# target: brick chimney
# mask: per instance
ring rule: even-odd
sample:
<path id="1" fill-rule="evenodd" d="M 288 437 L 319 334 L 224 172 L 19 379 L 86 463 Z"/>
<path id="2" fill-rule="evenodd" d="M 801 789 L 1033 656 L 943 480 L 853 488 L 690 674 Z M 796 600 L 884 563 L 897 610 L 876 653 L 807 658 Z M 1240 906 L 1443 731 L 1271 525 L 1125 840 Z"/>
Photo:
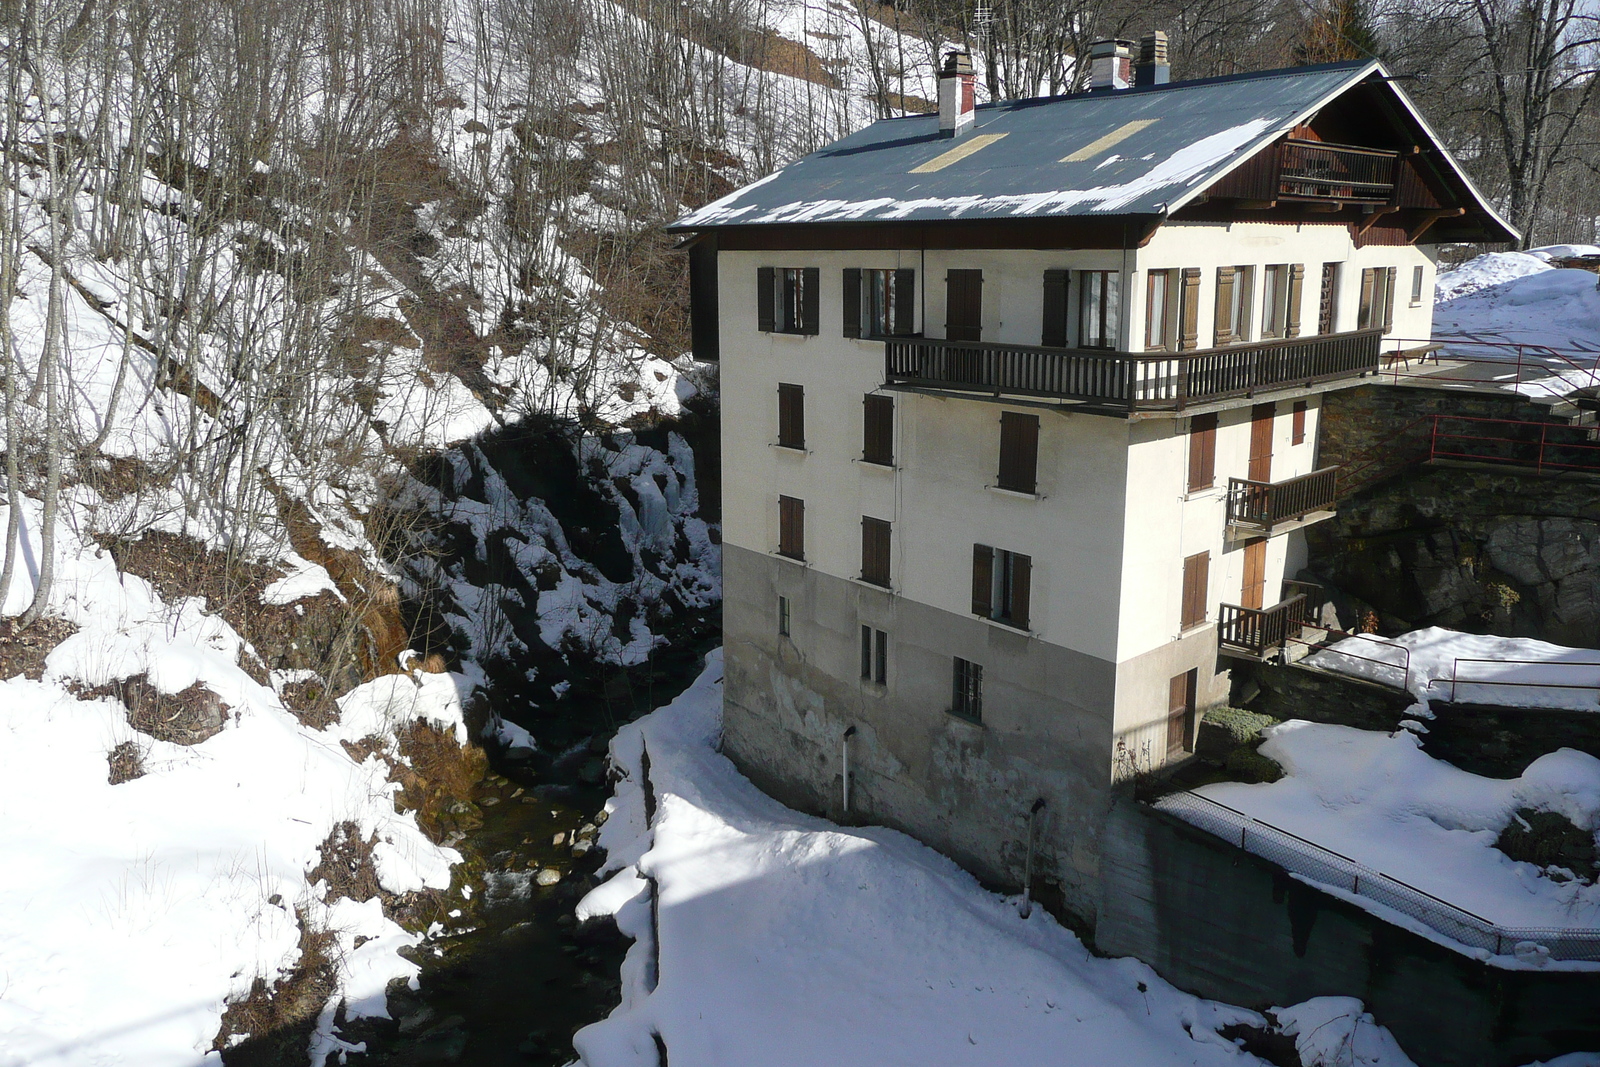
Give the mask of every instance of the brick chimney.
<path id="1" fill-rule="evenodd" d="M 1168 56 L 1168 37 L 1163 31 L 1153 31 L 1144 35 L 1139 42 L 1139 54 L 1134 69 L 1134 85 L 1139 86 L 1164 85 L 1170 83 L 1170 66 Z"/>
<path id="2" fill-rule="evenodd" d="M 939 127 L 942 136 L 959 137 L 971 129 L 975 119 L 975 89 L 973 67 L 970 53 L 953 51 L 946 54 L 939 80 Z"/>
<path id="3" fill-rule="evenodd" d="M 1090 75 L 1090 91 L 1120 90 L 1128 88 L 1132 83 L 1131 56 L 1132 42 L 1124 40 L 1103 40 L 1092 43 L 1090 47 L 1091 70 Z"/>

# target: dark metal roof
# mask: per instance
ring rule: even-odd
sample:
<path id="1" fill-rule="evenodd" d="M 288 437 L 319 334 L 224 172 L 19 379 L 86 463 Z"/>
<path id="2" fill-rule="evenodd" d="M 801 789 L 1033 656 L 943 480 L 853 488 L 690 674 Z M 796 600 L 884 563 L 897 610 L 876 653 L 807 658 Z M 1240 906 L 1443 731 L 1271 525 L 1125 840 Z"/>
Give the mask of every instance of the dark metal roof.
<path id="1" fill-rule="evenodd" d="M 1001 219 L 1167 214 L 1337 96 L 1383 68 L 1374 61 L 1355 61 L 1112 91 L 980 105 L 974 128 L 959 138 L 941 137 L 936 114 L 882 120 L 678 220 L 672 230 L 702 230 L 734 225 Z"/>

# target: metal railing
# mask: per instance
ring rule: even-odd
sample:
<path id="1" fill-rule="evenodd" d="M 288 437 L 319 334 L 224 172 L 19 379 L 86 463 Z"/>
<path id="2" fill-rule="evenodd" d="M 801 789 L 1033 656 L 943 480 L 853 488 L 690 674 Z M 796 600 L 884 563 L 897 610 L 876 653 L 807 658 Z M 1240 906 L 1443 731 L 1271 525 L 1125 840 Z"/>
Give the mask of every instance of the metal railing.
<path id="1" fill-rule="evenodd" d="M 1227 522 L 1232 525 L 1267 531 L 1279 523 L 1299 519 L 1312 512 L 1332 508 L 1335 498 L 1337 467 L 1330 467 L 1278 482 L 1262 482 L 1230 477 L 1227 498 Z"/>
<path id="2" fill-rule="evenodd" d="M 1600 668 L 1600 661 L 1573 661 L 1470 657 L 1454 657 L 1450 681 L 1450 702 L 1457 702 L 1457 685 L 1484 687 L 1513 687 L 1551 689 L 1562 689 L 1591 692 L 1600 697 L 1600 681 L 1562 683 L 1545 680 L 1517 680 L 1501 678 L 1483 678 L 1461 677 L 1461 664 L 1492 664 L 1500 666 L 1567 668 Z M 1502 701 L 1480 701 L 1484 703 L 1502 704 Z"/>
<path id="3" fill-rule="evenodd" d="M 1519 946 L 1530 944 L 1542 946 L 1554 960 L 1600 960 L 1600 928 L 1504 927 L 1429 893 L 1287 831 L 1196 793 L 1180 791 L 1157 800 L 1153 806 L 1309 881 L 1371 901 L 1421 924 L 1466 948 L 1484 950 L 1496 956 L 1514 955 Z"/>
<path id="4" fill-rule="evenodd" d="M 1297 636 L 1288 639 L 1291 643 L 1302 644 L 1307 648 L 1307 654 L 1300 662 L 1322 670 L 1357 678 L 1409 692 L 1411 649 L 1407 646 L 1368 634 L 1355 634 L 1321 626 L 1309 621 L 1306 626 L 1324 631 L 1324 636 L 1316 641 L 1309 641 Z M 1397 684 L 1378 676 L 1379 672 L 1365 673 L 1354 670 L 1343 670 L 1325 661 L 1315 661 L 1324 656 L 1343 657 L 1390 671 L 1399 671 L 1400 679 Z M 1399 650 L 1399 662 L 1363 654 L 1353 650 L 1363 645 L 1372 645 L 1387 649 Z M 1334 645 L 1347 645 L 1341 648 Z"/>
<path id="5" fill-rule="evenodd" d="M 1429 448 L 1429 460 L 1447 459 L 1504 464 L 1532 469 L 1537 473 L 1567 471 L 1600 472 L 1600 445 L 1588 440 L 1588 430 L 1566 424 L 1469 416 L 1434 415 L 1432 421 Z"/>
<path id="6" fill-rule="evenodd" d="M 1398 152 L 1292 139 L 1282 141 L 1279 151 L 1279 196 L 1294 198 L 1327 199 L 1381 202 L 1389 201 L 1394 191 Z"/>
<path id="7" fill-rule="evenodd" d="M 1270 607 L 1258 609 L 1223 603 L 1219 607 L 1218 637 L 1221 648 L 1263 658 L 1269 652 L 1282 647 L 1289 639 L 1298 637 L 1307 623 L 1307 597 L 1303 594 L 1298 594 Z"/>
<path id="8" fill-rule="evenodd" d="M 1445 337 L 1428 339 L 1390 338 L 1397 350 L 1386 354 L 1382 377 L 1393 382 L 1410 381 L 1419 384 L 1444 383 L 1473 385 L 1517 392 L 1530 397 L 1563 398 L 1576 391 L 1600 388 L 1600 351 L 1562 348 L 1541 344 L 1491 340 L 1474 337 Z M 1458 365 L 1456 373 L 1448 373 L 1441 360 Z"/>
<path id="9" fill-rule="evenodd" d="M 1002 394 L 1042 396 L 1081 401 L 1119 409 L 1181 410 L 1191 403 L 1246 394 L 1268 387 L 1305 384 L 1372 373 L 1378 369 L 1381 330 L 1374 330 L 1266 341 L 1178 353 L 1128 353 L 1096 349 L 1071 349 L 919 338 L 885 338 L 886 381 L 892 383 Z"/>

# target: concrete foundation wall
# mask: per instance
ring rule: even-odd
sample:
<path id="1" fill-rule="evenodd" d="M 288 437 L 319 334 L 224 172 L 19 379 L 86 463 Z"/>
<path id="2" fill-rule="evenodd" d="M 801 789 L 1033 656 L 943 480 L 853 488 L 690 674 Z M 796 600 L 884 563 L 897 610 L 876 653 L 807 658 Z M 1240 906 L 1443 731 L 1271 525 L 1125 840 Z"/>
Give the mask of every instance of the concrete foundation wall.
<path id="1" fill-rule="evenodd" d="M 950 856 L 994 886 L 1021 888 L 1029 809 L 1037 797 L 1048 803 L 1039 820 L 1035 886 L 1047 900 L 1055 895 L 1084 922 L 1093 923 L 1099 896 L 1099 833 L 1109 799 L 1115 665 L 974 618 L 946 612 L 782 559 L 729 545 L 725 550 L 725 752 L 761 787 L 788 804 L 839 818 L 898 827 Z M 973 724 L 950 714 L 952 656 L 983 664 L 983 724 Z M 863 622 L 890 634 L 887 686 L 859 679 L 859 627 Z M 841 810 L 841 747 L 844 731 L 857 727 L 851 746 L 851 813 Z M 792 602 L 791 636 L 777 634 L 777 599 L 781 594 Z"/>

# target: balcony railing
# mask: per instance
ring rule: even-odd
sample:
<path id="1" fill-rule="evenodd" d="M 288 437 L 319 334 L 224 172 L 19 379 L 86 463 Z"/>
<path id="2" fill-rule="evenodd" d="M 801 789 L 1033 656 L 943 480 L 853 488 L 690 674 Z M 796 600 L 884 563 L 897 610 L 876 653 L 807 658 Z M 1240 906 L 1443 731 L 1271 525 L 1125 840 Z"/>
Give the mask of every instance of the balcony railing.
<path id="1" fill-rule="evenodd" d="M 1331 467 L 1275 483 L 1230 478 L 1227 499 L 1227 522 L 1231 525 L 1269 533 L 1277 524 L 1298 520 L 1314 512 L 1332 509 L 1335 498 L 1336 467 Z"/>
<path id="2" fill-rule="evenodd" d="M 1180 410 L 1193 403 L 1241 395 L 1278 386 L 1302 385 L 1376 372 L 1382 330 L 1372 330 L 1269 341 L 1177 353 L 1128 353 L 1095 349 L 1068 349 L 917 338 L 885 338 L 887 382 L 947 390 L 1038 396 L 1078 401 L 1119 410 Z"/>
<path id="3" fill-rule="evenodd" d="M 1264 659 L 1270 653 L 1283 647 L 1290 638 L 1299 637 L 1308 621 L 1308 600 L 1304 594 L 1298 594 L 1270 607 L 1258 609 L 1226 604 L 1219 605 L 1219 645 L 1222 651 L 1255 659 Z"/>
<path id="4" fill-rule="evenodd" d="M 1281 198 L 1304 199 L 1387 202 L 1394 192 L 1398 152 L 1293 139 L 1286 139 L 1280 146 L 1278 165 L 1278 193 Z"/>

